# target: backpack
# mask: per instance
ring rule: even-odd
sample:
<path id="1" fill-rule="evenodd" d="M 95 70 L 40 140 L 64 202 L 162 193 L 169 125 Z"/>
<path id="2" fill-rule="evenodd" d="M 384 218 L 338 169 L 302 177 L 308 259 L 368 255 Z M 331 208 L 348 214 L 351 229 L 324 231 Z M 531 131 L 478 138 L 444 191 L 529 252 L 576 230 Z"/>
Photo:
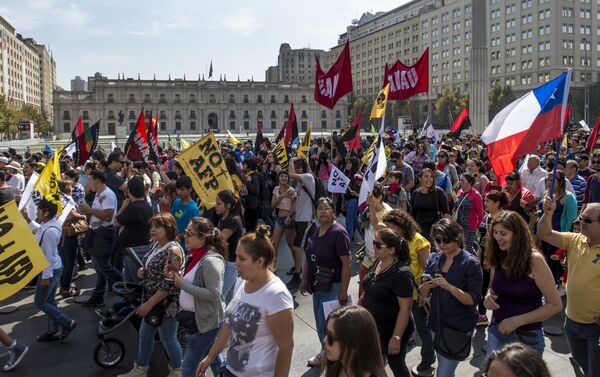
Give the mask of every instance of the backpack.
<path id="1" fill-rule="evenodd" d="M 318 177 L 312 176 L 314 177 L 315 193 L 314 199 L 311 195 L 308 189 L 304 188 L 311 200 L 313 204 L 314 209 L 316 210 L 319 199 L 326 196 L 326 191 L 321 181 Z"/>

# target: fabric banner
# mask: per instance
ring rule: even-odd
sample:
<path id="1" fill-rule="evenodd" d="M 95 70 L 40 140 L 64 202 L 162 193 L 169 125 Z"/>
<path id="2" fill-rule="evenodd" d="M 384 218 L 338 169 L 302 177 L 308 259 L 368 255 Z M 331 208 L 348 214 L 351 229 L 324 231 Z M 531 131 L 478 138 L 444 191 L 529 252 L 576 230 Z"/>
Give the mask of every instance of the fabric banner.
<path id="1" fill-rule="evenodd" d="M 136 126 L 132 131 L 125 145 L 125 151 L 126 157 L 132 161 L 148 161 L 149 153 L 148 135 L 147 132 L 144 114 L 144 109 L 142 108 L 139 115 Z"/>
<path id="2" fill-rule="evenodd" d="M 284 171 L 288 169 L 288 162 L 287 151 L 284 138 L 283 140 L 282 138 L 276 145 L 275 149 L 274 150 L 275 157 L 276 157 L 279 164 Z"/>
<path id="3" fill-rule="evenodd" d="M 201 200 L 202 205 L 206 208 L 212 208 L 215 204 L 217 194 L 221 191 L 227 189 L 234 191 L 233 184 L 220 151 L 217 141 L 213 133 L 209 132 L 179 155 L 177 159 L 185 172 L 192 180 L 193 187 Z"/>
<path id="4" fill-rule="evenodd" d="M 427 93 L 429 90 L 429 49 L 427 48 L 419 60 L 412 66 L 407 66 L 399 60 L 391 67 L 385 66 L 384 82 L 383 85 L 390 84 L 389 100 L 405 100 L 419 93 Z"/>
<path id="5" fill-rule="evenodd" d="M 80 166 L 84 165 L 95 151 L 98 143 L 100 122 L 98 120 L 95 124 L 88 128 L 80 135 L 79 135 L 75 141 L 76 151 L 76 156 L 75 160 Z"/>
<path id="6" fill-rule="evenodd" d="M 310 123 L 309 126 L 308 130 L 305 135 L 302 142 L 298 148 L 297 155 L 299 157 L 304 158 L 308 160 L 309 156 L 310 146 L 312 127 L 312 123 Z"/>
<path id="7" fill-rule="evenodd" d="M 21 211 L 27 204 L 31 198 L 35 190 L 34 188 L 37 181 L 39 177 L 39 173 L 33 172 L 21 196 L 18 207 L 19 211 Z"/>
<path id="8" fill-rule="evenodd" d="M 0 254 L 0 300 L 4 300 L 16 293 L 21 289 L 43 270 L 49 265 L 44 255 L 27 224 L 18 209 L 15 201 L 11 201 L 0 207 L 0 242 L 2 246 L 2 251 Z"/>
<path id="9" fill-rule="evenodd" d="M 339 99 L 339 98 L 353 91 L 349 41 L 347 41 L 338 59 L 326 73 L 322 71 L 318 56 L 316 59 L 315 86 L 314 98 L 316 102 L 332 110 Z"/>
<path id="10" fill-rule="evenodd" d="M 62 211 L 62 201 L 61 203 L 58 187 L 58 180 L 61 176 L 59 158 L 59 154 L 55 153 L 53 158 L 48 160 L 37 181 L 34 186 L 35 191 L 37 191 L 48 201 L 57 205 L 59 215 Z"/>
<path id="11" fill-rule="evenodd" d="M 159 159 L 158 138 L 158 114 L 156 118 L 152 118 L 152 113 L 150 113 L 150 117 L 149 122 L 147 129 L 147 134 L 149 149 L 149 155 L 148 159 L 154 162 L 154 163 L 158 163 Z"/>
<path id="12" fill-rule="evenodd" d="M 363 181 L 360 190 L 358 203 L 360 208 L 364 208 L 368 194 L 372 191 L 375 183 L 378 179 L 382 177 L 385 172 L 387 164 L 383 141 L 383 139 L 380 135 L 373 144 L 377 146 L 376 147 L 370 160 L 363 178 Z"/>
<path id="13" fill-rule="evenodd" d="M 328 191 L 332 193 L 346 193 L 350 182 L 350 179 L 344 175 L 345 174 L 334 165 L 332 165 L 332 169 L 328 183 Z"/>
<path id="14" fill-rule="evenodd" d="M 388 97 L 389 93 L 390 85 L 386 84 L 382 90 L 381 90 L 376 98 L 371 111 L 370 119 L 377 118 L 382 118 L 385 114 Z M 371 130 L 374 130 L 373 125 Z"/>

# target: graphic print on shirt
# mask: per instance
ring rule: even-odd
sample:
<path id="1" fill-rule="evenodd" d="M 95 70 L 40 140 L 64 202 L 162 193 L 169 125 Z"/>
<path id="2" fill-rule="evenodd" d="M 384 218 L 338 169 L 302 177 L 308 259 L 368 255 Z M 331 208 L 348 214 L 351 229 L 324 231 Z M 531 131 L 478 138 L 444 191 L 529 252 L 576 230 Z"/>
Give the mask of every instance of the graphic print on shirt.
<path id="1" fill-rule="evenodd" d="M 248 363 L 252 346 L 247 346 L 255 340 L 259 322 L 261 318 L 261 313 L 258 308 L 247 303 L 238 303 L 236 308 L 231 312 L 226 314 L 225 320 L 231 330 L 232 336 L 228 353 L 227 363 L 235 370 L 241 372 L 245 371 L 245 368 Z"/>

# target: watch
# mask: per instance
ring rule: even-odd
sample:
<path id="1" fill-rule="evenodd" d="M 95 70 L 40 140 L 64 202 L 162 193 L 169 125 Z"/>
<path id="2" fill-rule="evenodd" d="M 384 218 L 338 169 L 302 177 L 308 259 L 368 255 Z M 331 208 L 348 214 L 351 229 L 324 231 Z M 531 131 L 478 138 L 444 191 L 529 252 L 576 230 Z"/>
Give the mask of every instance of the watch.
<path id="1" fill-rule="evenodd" d="M 392 337 L 396 340 L 401 340 L 401 337 L 397 335 L 393 335 Z"/>

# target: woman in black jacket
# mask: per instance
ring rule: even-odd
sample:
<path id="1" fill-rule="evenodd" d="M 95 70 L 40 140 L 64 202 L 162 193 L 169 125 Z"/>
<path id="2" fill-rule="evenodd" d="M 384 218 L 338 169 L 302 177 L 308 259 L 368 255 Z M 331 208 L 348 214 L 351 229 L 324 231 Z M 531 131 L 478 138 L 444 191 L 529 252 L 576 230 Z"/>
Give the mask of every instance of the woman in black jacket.
<path id="1" fill-rule="evenodd" d="M 252 232 L 256 230 L 259 215 L 261 187 L 262 181 L 260 177 L 260 173 L 258 169 L 258 165 L 255 159 L 251 158 L 243 161 L 242 163 L 246 177 L 247 194 L 244 201 L 244 217 L 245 227 L 247 232 Z"/>
<path id="2" fill-rule="evenodd" d="M 420 178 L 420 185 L 418 189 L 414 190 L 411 196 L 411 214 L 423 231 L 420 233 L 431 242 L 431 238 L 430 233 L 432 225 L 443 217 L 449 217 L 449 213 L 448 199 L 444 191 L 435 185 L 434 172 L 430 169 L 426 168 L 421 171 Z"/>

